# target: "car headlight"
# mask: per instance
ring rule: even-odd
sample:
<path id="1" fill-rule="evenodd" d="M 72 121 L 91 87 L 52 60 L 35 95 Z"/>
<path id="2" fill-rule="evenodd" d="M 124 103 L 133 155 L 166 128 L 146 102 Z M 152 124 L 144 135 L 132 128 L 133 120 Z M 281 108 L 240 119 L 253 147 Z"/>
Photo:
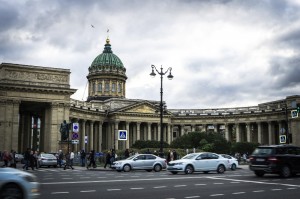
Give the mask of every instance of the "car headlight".
<path id="1" fill-rule="evenodd" d="M 183 165 L 183 162 L 177 162 L 179 163 L 174 163 L 174 165 Z"/>
<path id="2" fill-rule="evenodd" d="M 29 182 L 37 182 L 37 178 L 35 176 L 31 175 L 17 174 L 18 175 L 22 177 L 24 179 Z"/>
<path id="3" fill-rule="evenodd" d="M 121 162 L 116 162 L 113 164 L 117 165 L 121 165 L 123 163 Z"/>

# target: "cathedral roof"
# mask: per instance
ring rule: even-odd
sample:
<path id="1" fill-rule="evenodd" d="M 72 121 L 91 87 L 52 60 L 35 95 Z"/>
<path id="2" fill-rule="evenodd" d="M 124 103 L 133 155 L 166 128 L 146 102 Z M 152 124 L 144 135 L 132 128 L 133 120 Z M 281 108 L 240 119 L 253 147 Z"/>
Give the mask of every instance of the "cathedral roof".
<path id="1" fill-rule="evenodd" d="M 103 52 L 96 57 L 89 68 L 89 72 L 94 72 L 100 70 L 102 70 L 103 67 L 107 67 L 107 66 L 119 69 L 125 70 L 125 68 L 122 62 L 119 57 L 112 52 L 109 37 L 108 39 L 107 37 L 106 42 Z"/>

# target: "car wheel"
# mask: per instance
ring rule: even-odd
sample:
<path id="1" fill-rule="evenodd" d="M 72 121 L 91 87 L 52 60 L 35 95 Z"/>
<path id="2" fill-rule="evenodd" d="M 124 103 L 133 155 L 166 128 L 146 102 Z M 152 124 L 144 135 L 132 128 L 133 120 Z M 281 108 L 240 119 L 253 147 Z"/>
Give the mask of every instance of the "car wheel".
<path id="1" fill-rule="evenodd" d="M 264 171 L 256 171 L 254 172 L 257 177 L 263 177 L 265 173 Z"/>
<path id="2" fill-rule="evenodd" d="M 217 169 L 217 173 L 224 173 L 225 171 L 225 166 L 223 165 L 219 165 Z"/>
<path id="3" fill-rule="evenodd" d="M 157 172 L 161 171 L 162 169 L 161 165 L 157 164 L 154 166 L 154 171 Z"/>
<path id="4" fill-rule="evenodd" d="M 280 172 L 280 176 L 284 178 L 287 178 L 291 176 L 291 170 L 289 166 L 288 165 L 284 165 L 281 170 Z"/>
<path id="5" fill-rule="evenodd" d="M 231 170 L 236 170 L 237 167 L 236 164 L 232 164 L 231 166 Z"/>
<path id="6" fill-rule="evenodd" d="M 23 199 L 23 192 L 21 188 L 16 184 L 11 183 L 6 185 L 1 189 L 0 198 L 6 199 L 6 198 Z"/>
<path id="7" fill-rule="evenodd" d="M 177 174 L 179 172 L 175 171 L 171 171 L 172 174 Z"/>
<path id="8" fill-rule="evenodd" d="M 192 174 L 194 171 L 194 169 L 192 165 L 187 165 L 185 169 L 185 174 Z"/>
<path id="9" fill-rule="evenodd" d="M 123 171 L 125 172 L 129 172 L 131 170 L 131 166 L 127 164 L 125 166 L 124 164 Z"/>

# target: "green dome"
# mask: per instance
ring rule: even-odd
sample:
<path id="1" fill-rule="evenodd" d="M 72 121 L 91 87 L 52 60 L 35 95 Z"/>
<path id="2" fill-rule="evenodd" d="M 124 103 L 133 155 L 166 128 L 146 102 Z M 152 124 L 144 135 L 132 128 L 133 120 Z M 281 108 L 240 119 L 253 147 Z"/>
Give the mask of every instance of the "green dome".
<path id="1" fill-rule="evenodd" d="M 122 62 L 119 58 L 119 57 L 114 54 L 113 53 L 111 49 L 110 41 L 107 37 L 106 43 L 104 48 L 103 53 L 102 53 L 96 57 L 89 68 L 90 73 L 91 72 L 99 69 L 105 66 L 109 66 L 114 68 L 125 69 Z"/>

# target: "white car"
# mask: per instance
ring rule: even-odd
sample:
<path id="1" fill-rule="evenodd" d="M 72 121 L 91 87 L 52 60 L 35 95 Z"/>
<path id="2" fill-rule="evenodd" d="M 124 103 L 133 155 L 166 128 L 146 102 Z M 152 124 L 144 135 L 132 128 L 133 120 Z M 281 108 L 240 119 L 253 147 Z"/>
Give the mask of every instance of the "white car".
<path id="1" fill-rule="evenodd" d="M 228 168 L 232 170 L 237 170 L 235 169 L 239 166 L 238 161 L 237 159 L 229 155 L 225 154 L 219 154 L 222 155 L 225 159 L 226 157 L 229 161 L 229 163 Z"/>
<path id="2" fill-rule="evenodd" d="M 114 162 L 111 167 L 114 169 L 116 169 L 118 171 L 122 171 L 127 172 L 131 170 L 145 170 L 149 171 L 149 172 L 153 170 L 156 172 L 158 172 L 166 168 L 166 159 L 150 154 L 137 154 L 126 159 L 117 161 Z"/>
<path id="3" fill-rule="evenodd" d="M 38 198 L 40 194 L 39 193 L 39 183 L 38 183 L 36 178 L 33 174 L 16 169 L 12 168 L 0 168 L 0 198 L 3 199 L 8 199 L 12 198 L 17 199 L 29 199 Z"/>
<path id="4" fill-rule="evenodd" d="M 200 153 L 192 153 L 185 156 L 181 159 L 173 161 L 170 161 L 167 165 L 167 171 L 169 171 L 173 174 L 177 174 L 179 172 L 183 172 L 186 174 L 191 174 L 195 171 L 196 172 L 202 172 L 207 173 L 212 171 L 216 171 L 218 173 L 223 173 L 225 172 L 227 167 L 228 167 L 228 159 L 223 158 L 222 156 L 214 153 L 206 152 L 202 152 Z"/>

